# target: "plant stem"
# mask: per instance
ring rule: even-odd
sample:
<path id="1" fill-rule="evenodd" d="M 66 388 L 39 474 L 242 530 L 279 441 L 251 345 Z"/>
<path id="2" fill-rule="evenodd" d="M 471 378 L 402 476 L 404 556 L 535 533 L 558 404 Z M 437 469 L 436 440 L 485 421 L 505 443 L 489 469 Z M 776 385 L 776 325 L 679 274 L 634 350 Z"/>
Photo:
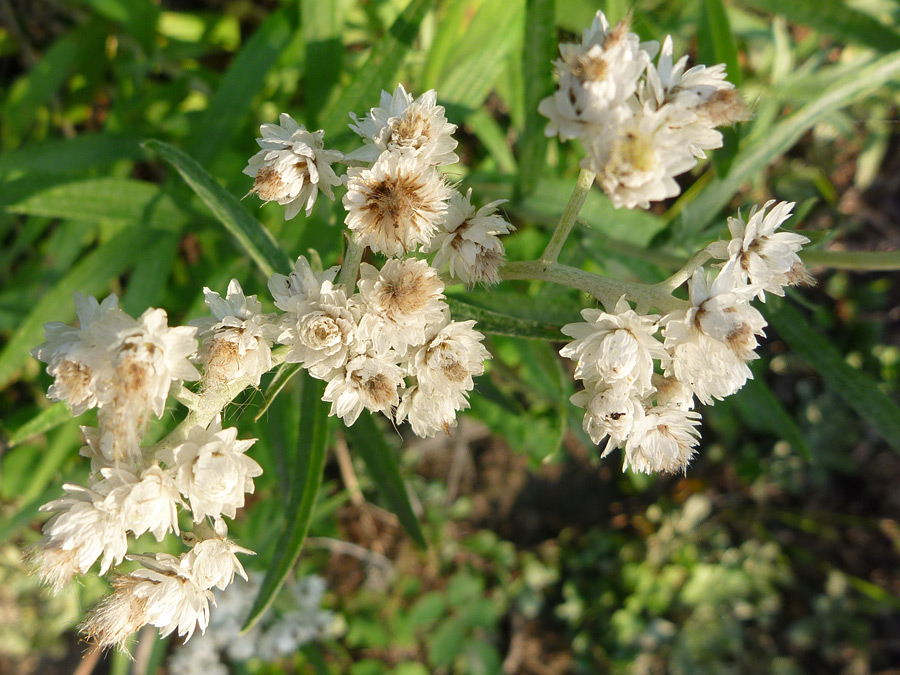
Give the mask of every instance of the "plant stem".
<path id="1" fill-rule="evenodd" d="M 348 243 L 345 252 L 338 279 L 338 284 L 343 285 L 348 296 L 354 292 L 359 268 L 365 248 L 357 243 L 352 234 L 348 238 Z"/>
<path id="2" fill-rule="evenodd" d="M 619 299 L 623 296 L 636 304 L 636 311 L 643 314 L 653 308 L 665 313 L 685 307 L 686 302 L 672 296 L 669 290 L 662 285 L 652 285 L 613 279 L 554 262 L 548 263 L 541 260 L 506 263 L 499 272 L 503 280 L 538 280 L 551 282 L 585 291 L 598 299 L 608 311 L 612 311 Z"/>
<path id="3" fill-rule="evenodd" d="M 575 188 L 564 210 L 549 242 L 540 259 L 543 263 L 556 263 L 563 246 L 573 227 L 594 181 L 595 174 L 583 168 L 579 174 Z"/>
<path id="4" fill-rule="evenodd" d="M 686 264 L 664 281 L 659 283 L 658 286 L 665 288 L 670 292 L 674 290 L 690 279 L 695 270 L 713 257 L 709 250 L 709 245 L 690 258 Z"/>

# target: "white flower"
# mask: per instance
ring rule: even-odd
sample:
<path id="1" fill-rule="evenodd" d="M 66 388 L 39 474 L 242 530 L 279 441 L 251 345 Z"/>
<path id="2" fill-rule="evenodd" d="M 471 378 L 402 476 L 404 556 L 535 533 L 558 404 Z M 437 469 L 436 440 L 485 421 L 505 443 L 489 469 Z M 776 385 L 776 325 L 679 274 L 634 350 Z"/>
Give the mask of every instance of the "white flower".
<path id="1" fill-rule="evenodd" d="M 256 139 L 261 150 L 252 157 L 243 173 L 256 178 L 251 192 L 256 192 L 265 202 L 274 201 L 286 206 L 285 213 L 286 220 L 293 219 L 303 207 L 307 215 L 311 213 L 320 189 L 330 199 L 334 199 L 332 188 L 342 183 L 330 165 L 342 159 L 342 152 L 324 149 L 323 131 L 308 132 L 303 125 L 299 125 L 287 114 L 281 113 L 279 125 L 265 124 L 261 126 L 262 138 Z"/>
<path id="2" fill-rule="evenodd" d="M 559 135 L 562 140 L 581 137 L 597 126 L 605 126 L 611 123 L 610 112 L 623 105 L 636 93 L 638 80 L 649 62 L 649 54 L 641 47 L 638 35 L 628 32 L 628 22 L 622 21 L 611 29 L 603 13 L 598 11 L 590 28 L 584 31 L 582 43 L 564 43 L 560 45 L 560 58 L 554 62 L 559 80 L 557 92 L 540 102 L 538 111 L 550 120 L 545 131 L 547 136 Z"/>
<path id="3" fill-rule="evenodd" d="M 446 308 L 443 292 L 444 285 L 434 268 L 425 261 L 408 258 L 388 260 L 380 271 L 374 267 L 364 263 L 360 266 L 359 293 L 365 305 L 365 311 L 359 323 L 359 337 L 373 341 L 375 352 L 383 352 L 390 348 L 394 349 L 403 357 L 408 347 L 424 344 L 427 329 L 435 324 L 443 324 Z"/>
<path id="4" fill-rule="evenodd" d="M 289 345 L 286 361 L 292 363 L 301 363 L 315 378 L 326 379 L 333 370 L 342 367 L 351 355 L 364 350 L 357 336 L 357 327 L 362 311 L 355 299 L 348 300 L 342 287 L 333 287 L 327 279 L 323 283 L 317 300 L 305 303 L 300 314 L 289 312 L 282 319 L 283 330 L 278 337 L 278 343 Z"/>
<path id="5" fill-rule="evenodd" d="M 710 404 L 713 398 L 721 399 L 736 392 L 752 375 L 745 362 L 756 358 L 757 336 L 763 335 L 763 329 L 766 323 L 762 315 L 747 302 L 758 290 L 754 285 L 735 288 L 733 263 L 729 261 L 712 282 L 701 269 L 696 270 L 689 285 L 691 306 L 688 310 L 670 314 L 663 318 L 665 345 L 672 357 L 666 368 L 666 376 L 674 375 L 678 380 L 691 388 L 702 403 Z"/>
<path id="6" fill-rule="evenodd" d="M 276 307 L 286 312 L 292 312 L 301 314 L 305 312 L 307 304 L 318 300 L 324 281 L 333 282 L 339 270 L 337 266 L 329 268 L 318 274 L 313 271 L 311 265 L 305 257 L 300 256 L 295 263 L 293 271 L 287 276 L 279 274 L 273 274 L 268 282 L 268 287 L 273 296 Z"/>
<path id="7" fill-rule="evenodd" d="M 667 36 L 663 44 L 657 65 L 649 64 L 644 90 L 640 92 L 642 102 L 666 111 L 671 129 L 677 129 L 693 154 L 698 157 L 705 157 L 704 150 L 722 147 L 722 136 L 714 127 L 729 125 L 749 119 L 749 114 L 733 84 L 726 80 L 726 67 L 723 63 L 710 67 L 698 65 L 686 70 L 688 56 L 684 56 L 673 64 L 673 45 L 671 37 Z"/>
<path id="8" fill-rule="evenodd" d="M 428 394 L 418 386 L 412 386 L 405 391 L 395 414 L 395 419 L 398 424 L 408 420 L 415 435 L 424 438 L 430 438 L 440 431 L 449 432 L 451 428 L 456 426 L 456 411 L 469 408 L 469 402 L 465 396 L 455 397 L 443 396 L 437 393 Z"/>
<path id="9" fill-rule="evenodd" d="M 746 223 L 740 217 L 727 219 L 732 239 L 728 242 L 717 242 L 710 248 L 716 257 L 729 258 L 733 263 L 733 270 L 738 281 L 759 287 L 758 297 L 764 301 L 766 291 L 779 296 L 784 296 L 783 286 L 809 282 L 810 278 L 796 252 L 810 240 L 803 236 L 789 231 L 775 232 L 790 217 L 794 203 L 770 200 L 760 209 L 754 206 Z M 774 204 L 770 212 L 765 211 Z"/>
<path id="10" fill-rule="evenodd" d="M 398 388 L 403 385 L 403 372 L 397 364 L 398 358 L 395 352 L 390 351 L 383 354 L 365 353 L 350 359 L 342 369 L 333 372 L 324 392 L 323 400 L 332 403 L 330 414 L 340 417 L 348 427 L 352 425 L 364 408 L 374 412 L 381 412 L 389 416 L 399 402 Z"/>
<path id="11" fill-rule="evenodd" d="M 485 336 L 473 328 L 477 322 L 471 320 L 462 322 L 452 321 L 442 328 L 426 343 L 409 356 L 409 374 L 416 377 L 419 388 L 429 395 L 439 395 L 455 402 L 465 398 L 463 392 L 472 390 L 474 386 L 473 377 L 484 373 L 484 361 L 491 358 L 490 353 L 481 343 Z"/>
<path id="12" fill-rule="evenodd" d="M 193 579 L 202 589 L 210 589 L 214 587 L 225 589 L 233 580 L 235 574 L 241 576 L 244 580 L 248 579 L 247 574 L 235 553 L 254 554 L 250 550 L 239 546 L 224 537 L 224 524 L 221 520 L 216 523 L 222 523 L 223 535 L 200 541 L 195 544 L 187 556 L 186 560 Z"/>
<path id="13" fill-rule="evenodd" d="M 654 373 L 652 383 L 655 390 L 654 394 L 650 398 L 656 401 L 657 406 L 669 407 L 684 410 L 688 410 L 692 409 L 694 404 L 693 397 L 693 392 L 690 387 L 684 384 L 673 377 L 667 377 Z"/>
<path id="14" fill-rule="evenodd" d="M 435 169 L 412 154 L 398 154 L 385 151 L 370 168 L 351 168 L 348 172 L 347 192 L 342 199 L 347 212 L 345 223 L 355 234 L 357 243 L 389 256 L 399 256 L 429 243 L 447 209 L 450 189 Z"/>
<path id="15" fill-rule="evenodd" d="M 159 552 L 155 557 L 138 555 L 128 557 L 145 565 L 130 574 L 118 577 L 114 582 L 114 593 L 94 609 L 81 627 L 83 633 L 102 647 L 122 645 L 127 637 L 144 625 L 149 624 L 159 628 L 162 638 L 175 631 L 188 641 L 196 628 L 204 631 L 209 622 L 209 604 L 213 597 L 211 592 L 200 587 L 192 578 L 185 564 L 185 555 L 180 558 Z"/>
<path id="16" fill-rule="evenodd" d="M 271 316 L 262 314 L 262 306 L 254 294 L 246 297 L 237 279 L 231 279 L 225 299 L 208 288 L 204 288 L 205 302 L 213 315 L 213 319 L 203 319 L 196 322 L 199 330 L 198 337 L 202 342 L 200 356 L 206 368 L 206 376 L 217 382 L 231 382 L 241 377 L 247 378 L 255 386 L 259 386 L 261 375 L 272 368 L 271 345 L 277 334 L 277 327 L 271 323 Z"/>
<path id="17" fill-rule="evenodd" d="M 659 472 L 676 473 L 684 470 L 694 454 L 694 450 L 699 440 L 699 432 L 696 428 L 701 416 L 696 412 L 658 406 L 648 410 L 640 421 L 636 423 L 625 444 L 625 457 L 624 468 L 630 467 L 635 471 L 649 474 Z"/>
<path id="18" fill-rule="evenodd" d="M 177 506 L 181 501 L 172 470 L 164 469 L 156 464 L 148 467 L 138 476 L 125 470 L 109 467 L 101 469 L 102 482 L 96 488 L 108 491 L 107 501 L 114 502 L 121 515 L 123 526 L 138 536 L 150 531 L 159 542 L 170 531 L 179 532 L 177 517 Z"/>
<path id="19" fill-rule="evenodd" d="M 495 284 L 499 282 L 499 268 L 504 259 L 504 247 L 497 235 L 509 233 L 515 229 L 504 217 L 496 213 L 496 208 L 507 200 L 497 200 L 477 209 L 471 202 L 471 188 L 465 196 L 454 190 L 450 199 L 448 210 L 429 246 L 428 252 L 438 251 L 432 263 L 437 270 L 448 264 L 451 277 L 457 278 L 468 284 L 482 283 Z"/>
<path id="20" fill-rule="evenodd" d="M 207 516 L 218 518 L 221 514 L 233 519 L 237 509 L 243 507 L 246 493 L 254 493 L 253 478 L 262 474 L 262 469 L 257 462 L 244 454 L 254 443 L 256 439 L 237 441 L 237 428 L 222 429 L 221 422 L 217 417 L 206 430 L 198 425 L 190 430 L 185 441 L 173 449 L 161 453 L 161 459 L 176 470 L 176 483 L 180 491 L 189 501 L 195 523 Z"/>
<path id="21" fill-rule="evenodd" d="M 659 201 L 678 195 L 680 188 L 674 177 L 691 169 L 696 163 L 696 159 L 689 151 L 679 133 L 668 126 L 665 111 L 654 111 L 646 107 L 632 112 L 620 107 L 621 116 L 617 120 L 582 139 L 588 154 L 581 165 L 597 174 L 596 180 L 617 208 L 649 208 L 650 201 Z"/>
<path id="22" fill-rule="evenodd" d="M 639 396 L 646 394 L 652 388 L 653 360 L 667 361 L 667 353 L 662 343 L 653 336 L 657 330 L 658 315 L 638 315 L 623 297 L 617 303 L 613 314 L 594 309 L 585 309 L 581 313 L 586 323 L 568 324 L 561 329 L 563 333 L 575 339 L 559 351 L 562 356 L 577 361 L 575 377 L 589 382 L 600 381 L 610 385 L 617 384 L 634 389 Z"/>
<path id="23" fill-rule="evenodd" d="M 61 590 L 75 574 L 85 574 L 97 559 L 101 558 L 100 572 L 104 575 L 111 565 L 120 563 L 127 550 L 126 529 L 116 502 L 93 490 L 73 484 L 64 484 L 65 496 L 50 502 L 41 507 L 41 511 L 57 513 L 42 526 L 45 540 L 35 551 L 34 559 L 41 577 L 55 592 Z"/>
<path id="24" fill-rule="evenodd" d="M 640 423 L 644 415 L 644 409 L 639 399 L 635 398 L 633 389 L 625 385 L 611 386 L 601 383 L 591 384 L 589 387 L 573 395 L 570 400 L 575 405 L 585 409 L 583 428 L 595 444 L 600 444 L 606 437 L 610 439 L 603 456 L 607 455 L 616 447 L 620 447 L 631 434 L 636 425 Z"/>
<path id="25" fill-rule="evenodd" d="M 354 123 L 349 127 L 364 139 L 365 145 L 347 156 L 346 161 L 374 162 L 382 152 L 399 153 L 409 153 L 423 162 L 434 166 L 457 163 L 458 157 L 453 151 L 458 142 L 451 136 L 457 127 L 446 120 L 444 107 L 436 104 L 436 92 L 432 89 L 414 100 L 405 90 L 402 85 L 398 85 L 393 95 L 383 90 L 379 107 L 373 108 L 360 120 L 351 112 Z"/>

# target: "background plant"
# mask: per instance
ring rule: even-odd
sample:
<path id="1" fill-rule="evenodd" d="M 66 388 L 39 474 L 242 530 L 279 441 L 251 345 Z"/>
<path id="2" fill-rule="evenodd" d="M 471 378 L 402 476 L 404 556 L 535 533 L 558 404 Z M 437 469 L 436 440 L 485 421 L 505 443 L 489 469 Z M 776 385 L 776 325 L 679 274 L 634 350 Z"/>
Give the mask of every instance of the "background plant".
<path id="1" fill-rule="evenodd" d="M 695 47 L 701 61 L 730 63 L 755 111 L 733 148 L 698 169 L 679 201 L 659 213 L 615 212 L 600 195 L 591 193 L 565 263 L 650 282 L 659 280 L 699 245 L 724 229 L 724 214 L 774 195 L 802 205 L 808 233 L 823 232 L 806 262 L 850 269 L 820 272 L 820 289 L 769 309 L 772 359 L 758 365 L 757 380 L 730 403 L 711 409 L 704 434 L 708 456 L 683 481 L 618 477 L 592 464 L 593 447 L 581 437 L 578 412 L 567 403 L 571 381 L 550 344 L 509 334 L 556 336 L 552 329 L 576 319 L 583 302 L 576 292 L 538 284 L 464 296 L 482 326 L 495 319 L 493 371 L 478 383 L 472 414 L 517 453 L 543 468 L 530 479 L 517 455 L 504 460 L 516 470 L 503 474 L 487 461 L 504 442 L 481 439 L 460 455 L 459 506 L 424 529 L 431 553 L 405 552 L 394 565 L 414 575 L 437 554 L 437 576 L 425 578 L 447 601 L 434 626 L 453 625 L 469 597 L 481 597 L 494 608 L 485 620 L 396 640 L 353 633 L 318 650 L 328 668 L 412 669 L 403 660 L 467 672 L 510 656 L 514 640 L 569 655 L 588 672 L 600 661 L 631 669 L 644 661 L 688 664 L 686 653 L 715 662 L 804 669 L 890 663 L 896 559 L 890 486 L 897 462 L 882 440 L 897 446 L 897 415 L 875 391 L 896 391 L 895 291 L 888 275 L 859 276 L 854 270 L 896 268 L 896 253 L 868 253 L 895 243 L 891 147 L 898 64 L 891 6 L 869 5 L 864 12 L 836 3 L 782 7 L 763 2 L 728 4 L 729 36 L 716 2 L 638 5 L 634 28 L 646 38 L 674 33 L 677 47 Z M 144 3 L 5 4 L 2 48 L 7 80 L 2 141 L 4 252 L 0 325 L 10 335 L 0 356 L 6 449 L 2 458 L 3 534 L 21 545 L 37 538 L 30 525 L 38 505 L 57 495 L 60 480 L 79 480 L 78 431 L 60 407 L 45 408 L 46 379 L 26 352 L 40 341 L 43 321 L 62 319 L 73 292 L 121 291 L 129 313 L 160 305 L 181 320 L 200 316 L 203 284 L 222 292 L 232 276 L 263 297 L 264 279 L 206 202 L 139 143 L 153 137 L 183 148 L 239 198 L 249 187 L 240 174 L 258 125 L 289 109 L 304 124 L 350 143 L 344 113 L 365 110 L 381 89 L 401 80 L 417 93 L 435 85 L 453 121 L 463 124 L 469 174 L 460 177 L 484 200 L 506 197 L 519 232 L 507 242 L 511 259 L 536 258 L 575 181 L 578 150 L 543 140 L 534 105 L 552 86 L 550 62 L 557 36 L 549 26 L 579 32 L 596 9 L 586 2 L 556 4 L 533 3 L 413 2 L 408 5 L 304 3 L 263 10 L 234 3 L 183 10 Z M 258 486 L 261 498 L 234 528 L 267 566 L 277 536 L 267 524 L 280 515 L 295 463 L 302 392 L 290 383 L 257 423 L 245 412 L 236 422 L 257 443 L 267 482 Z M 730 641 L 714 649 L 695 642 L 709 632 L 695 606 L 720 608 L 719 599 L 683 591 L 692 572 L 711 566 L 726 572 L 751 560 L 753 540 L 766 551 L 764 582 L 735 594 L 760 608 L 735 614 Z M 321 204 L 306 223 L 284 222 L 277 206 L 254 213 L 292 255 L 315 248 L 329 265 L 340 252 L 336 216 Z M 352 532 L 338 462 L 329 462 L 311 529 L 313 536 L 373 542 L 373 533 Z M 665 525 L 648 504 L 675 518 L 692 492 L 711 499 L 716 515 L 696 545 L 687 534 L 656 562 L 649 556 Z M 342 592 L 331 600 L 349 616 L 403 617 L 422 593 L 412 581 L 383 593 Z M 581 461 L 596 480 L 570 508 L 540 491 Z M 371 450 L 349 437 L 363 496 L 390 506 L 375 462 L 359 463 Z M 502 498 L 481 475 L 525 484 L 524 496 L 499 519 L 478 504 Z M 484 527 L 516 544 L 460 556 Z M 435 452 L 407 444 L 405 474 L 427 473 Z M 469 595 L 445 592 L 458 569 L 478 579 Z M 303 565 L 339 566 L 313 547 Z M 522 599 L 510 602 L 516 579 L 532 579 Z M 424 503 L 440 485 L 412 484 Z M 640 590 L 660 578 L 666 600 Z M 535 555 L 550 573 L 526 572 Z M 467 452 L 478 469 L 475 479 L 465 471 Z M 604 8 L 614 20 L 625 13 L 615 3 Z M 440 633 L 446 652 L 428 646 Z M 785 609 L 771 608 L 772 587 Z M 771 22 L 770 10 L 792 12 Z M 532 302 L 509 302 L 525 292 Z"/>

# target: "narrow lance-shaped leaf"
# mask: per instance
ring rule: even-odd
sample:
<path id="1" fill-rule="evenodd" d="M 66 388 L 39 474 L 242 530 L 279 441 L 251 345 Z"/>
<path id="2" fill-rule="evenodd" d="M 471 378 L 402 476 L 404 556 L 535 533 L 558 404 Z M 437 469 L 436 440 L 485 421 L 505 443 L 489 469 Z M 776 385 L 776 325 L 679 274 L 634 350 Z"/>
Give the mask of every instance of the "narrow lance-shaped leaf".
<path id="1" fill-rule="evenodd" d="M 473 319 L 478 323 L 476 327 L 481 333 L 556 341 L 562 341 L 567 339 L 560 331 L 558 327 L 532 320 L 519 318 L 466 303 L 455 298 L 446 299 L 455 320 L 466 320 Z"/>
<path id="2" fill-rule="evenodd" d="M 271 605 L 298 558 L 307 535 L 321 484 L 327 451 L 326 445 L 327 437 L 328 404 L 322 401 L 325 383 L 304 373 L 302 385 L 300 424 L 301 431 L 292 483 L 293 489 L 285 515 L 284 531 L 279 539 L 279 545 L 266 573 L 259 592 L 243 628 L 245 632 L 256 623 Z"/>
<path id="3" fill-rule="evenodd" d="M 243 208 L 238 200 L 226 190 L 202 167 L 193 159 L 178 149 L 161 141 L 152 140 L 144 142 L 144 146 L 160 153 L 165 160 L 172 165 L 209 208 L 216 217 L 234 237 L 267 278 L 277 270 L 289 270 L 292 265 L 289 257 L 265 228 Z"/>
<path id="4" fill-rule="evenodd" d="M 400 474 L 396 457 L 370 413 L 364 411 L 354 424 L 345 430 L 349 444 L 362 458 L 379 491 L 408 534 L 419 547 L 426 548 L 427 544 L 419 522 L 410 504 L 405 484 Z"/>
<path id="5" fill-rule="evenodd" d="M 10 433 L 6 441 L 6 447 L 10 449 L 33 437 L 47 432 L 72 419 L 72 414 L 65 402 L 57 402 L 44 409 L 27 422 L 18 427 Z"/>
<path id="6" fill-rule="evenodd" d="M 838 350 L 805 320 L 803 316 L 786 300 L 771 298 L 762 309 L 765 317 L 794 352 L 800 356 L 819 372 L 825 382 L 852 408 L 858 412 L 893 449 L 900 453 L 900 407 L 878 388 L 877 382 L 848 364 Z"/>

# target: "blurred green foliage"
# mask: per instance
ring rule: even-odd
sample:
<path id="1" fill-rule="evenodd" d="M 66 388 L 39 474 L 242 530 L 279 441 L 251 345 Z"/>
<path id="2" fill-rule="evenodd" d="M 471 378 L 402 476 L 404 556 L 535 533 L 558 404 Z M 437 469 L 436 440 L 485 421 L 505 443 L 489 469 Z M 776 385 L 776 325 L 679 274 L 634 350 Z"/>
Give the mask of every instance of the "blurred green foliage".
<path id="1" fill-rule="evenodd" d="M 279 206 L 258 207 L 243 170 L 259 127 L 285 110 L 343 150 L 353 146 L 347 113 L 363 113 L 399 81 L 416 93 L 434 87 L 459 131 L 462 161 L 449 177 L 472 189 L 478 204 L 502 198 L 519 231 L 506 242 L 509 259 L 535 258 L 574 186 L 580 149 L 544 138 L 535 103 L 553 87 L 551 61 L 558 39 L 581 32 L 599 6 L 615 21 L 634 9 L 634 28 L 647 40 L 673 35 L 677 51 L 727 65 L 755 116 L 730 134 L 725 148 L 691 174 L 680 199 L 650 212 L 617 212 L 600 193 L 591 193 L 562 262 L 629 279 L 657 281 L 700 245 L 725 231 L 724 215 L 773 197 L 799 202 L 806 232 L 819 248 L 880 251 L 900 242 L 895 133 L 900 79 L 900 9 L 890 0 L 692 1 L 409 0 L 248 2 L 244 0 L 0 0 L 0 335 L 0 404 L 4 439 L 0 459 L 0 541 L 0 665 L 25 672 L 70 672 L 74 625 L 103 590 L 95 578 L 53 600 L 37 590 L 16 553 L 39 539 L 37 506 L 58 495 L 62 481 L 84 482 L 78 422 L 44 398 L 49 379 L 27 352 L 42 340 L 44 321 L 74 319 L 71 293 L 120 294 L 129 313 L 161 305 L 174 324 L 203 314 L 203 286 L 222 292 L 232 276 L 268 303 L 262 266 L 282 267 L 276 256 L 254 256 L 162 156 L 160 140 L 191 156 L 231 196 L 232 218 L 259 219 L 290 258 L 313 251 L 328 266 L 341 252 L 340 208 L 321 199 L 312 216 L 285 223 Z M 897 414 L 891 401 L 900 383 L 896 275 L 859 275 L 816 267 L 821 286 L 767 306 L 771 340 L 745 392 L 706 411 L 702 451 L 685 478 L 619 475 L 617 454 L 601 463 L 568 399 L 574 385 L 551 340 L 557 327 L 576 318 L 587 300 L 569 289 L 516 281 L 489 292 L 448 289 L 460 310 L 494 323 L 493 361 L 473 396 L 471 414 L 490 432 L 465 448 L 406 443 L 399 472 L 410 484 L 428 548 L 418 552 L 389 515 L 359 502 L 330 458 L 309 524 L 313 537 L 348 541 L 388 554 L 394 574 L 379 580 L 369 567 L 309 547 L 298 565 L 330 578 L 332 606 L 347 622 L 344 636 L 303 650 L 290 664 L 236 664 L 236 672 L 456 673 L 871 672 L 897 663 L 900 518 Z M 274 560 L 301 443 L 301 386 L 295 377 L 255 422 L 268 385 L 244 395 L 228 413 L 243 435 L 259 437 L 253 455 L 266 468 L 255 497 L 233 529 L 236 540 L 260 553 L 250 565 L 264 569 Z M 396 494 L 383 491 L 377 462 L 350 448 L 363 496 L 375 504 L 397 509 Z M 446 458 L 437 481 L 422 467 L 434 452 Z M 150 431 L 158 438 L 177 422 L 174 406 Z M 454 488 L 442 480 L 462 465 L 468 478 Z M 383 429 L 390 451 L 401 452 L 397 434 Z M 127 672 L 128 664 L 112 658 L 112 672 Z"/>

